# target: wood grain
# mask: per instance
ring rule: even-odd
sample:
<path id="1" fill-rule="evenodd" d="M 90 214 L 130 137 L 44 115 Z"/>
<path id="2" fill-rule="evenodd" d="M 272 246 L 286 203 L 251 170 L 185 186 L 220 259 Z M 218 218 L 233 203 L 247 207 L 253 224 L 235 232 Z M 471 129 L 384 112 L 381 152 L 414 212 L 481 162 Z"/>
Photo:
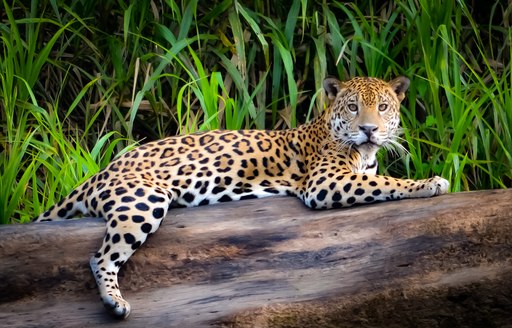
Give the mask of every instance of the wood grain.
<path id="1" fill-rule="evenodd" d="M 486 279 L 492 281 L 511 274 L 512 266 L 512 189 L 451 194 L 429 199 L 405 200 L 339 210 L 319 211 L 308 210 L 295 198 L 275 198 L 235 202 L 197 208 L 171 210 L 162 227 L 131 259 L 121 271 L 120 285 L 124 296 L 132 304 L 132 314 L 122 327 L 162 326 L 201 327 L 213 324 L 232 326 L 259 326 L 251 323 L 252 312 L 271 305 L 334 299 L 344 301 L 384 290 L 418 290 L 435 287 L 457 287 Z M 10 327 L 71 327 L 120 324 L 108 316 L 102 308 L 88 264 L 88 259 L 100 245 L 105 225 L 100 219 L 87 218 L 78 220 L 0 227 L 0 322 Z"/>

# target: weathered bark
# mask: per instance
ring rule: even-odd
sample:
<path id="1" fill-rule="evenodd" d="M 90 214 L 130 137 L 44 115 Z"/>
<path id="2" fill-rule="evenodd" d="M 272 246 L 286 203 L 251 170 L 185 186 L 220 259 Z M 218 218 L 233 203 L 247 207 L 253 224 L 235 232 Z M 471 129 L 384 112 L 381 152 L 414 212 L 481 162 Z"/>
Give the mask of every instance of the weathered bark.
<path id="1" fill-rule="evenodd" d="M 285 313 L 292 320 L 282 326 L 301 326 L 309 318 L 321 315 L 324 322 L 331 315 L 340 315 L 339 309 L 352 310 L 357 304 L 381 297 L 387 305 L 411 295 L 420 297 L 422 292 L 434 292 L 450 300 L 445 291 L 485 283 L 504 293 L 491 320 L 498 326 L 507 310 L 512 312 L 512 283 L 508 278 L 512 272 L 512 189 L 452 194 L 429 199 L 405 200 L 339 210 L 311 211 L 294 198 L 278 198 L 236 202 L 197 208 L 171 210 L 162 227 L 130 260 L 121 271 L 120 286 L 124 296 L 132 304 L 132 314 L 122 325 L 126 327 L 161 326 L 202 327 L 213 323 L 230 326 L 280 326 L 276 318 Z M 116 324 L 102 308 L 88 264 L 89 258 L 100 246 L 105 224 L 99 219 L 80 219 L 71 221 L 0 227 L 0 323 L 15 327 L 46 326 L 72 327 Z"/>

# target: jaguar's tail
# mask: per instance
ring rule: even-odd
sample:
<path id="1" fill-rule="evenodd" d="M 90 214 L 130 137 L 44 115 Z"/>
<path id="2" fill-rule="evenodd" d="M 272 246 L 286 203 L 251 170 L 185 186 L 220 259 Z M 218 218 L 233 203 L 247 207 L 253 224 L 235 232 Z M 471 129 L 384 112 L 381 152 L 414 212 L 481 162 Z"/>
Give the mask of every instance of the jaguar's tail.
<path id="1" fill-rule="evenodd" d="M 58 221 L 70 219 L 72 218 L 79 212 L 87 216 L 88 212 L 83 200 L 84 194 L 79 195 L 79 191 L 75 190 L 67 196 L 34 219 L 32 220 L 33 222 L 54 221 Z"/>

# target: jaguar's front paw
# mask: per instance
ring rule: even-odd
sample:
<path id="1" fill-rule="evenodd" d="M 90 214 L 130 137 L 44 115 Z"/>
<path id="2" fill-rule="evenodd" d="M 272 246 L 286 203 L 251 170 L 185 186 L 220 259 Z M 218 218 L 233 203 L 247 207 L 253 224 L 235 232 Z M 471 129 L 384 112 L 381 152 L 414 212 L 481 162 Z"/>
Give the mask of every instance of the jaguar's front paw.
<path id="1" fill-rule="evenodd" d="M 441 195 L 447 193 L 449 188 L 449 184 L 448 180 L 438 176 L 436 176 L 428 180 L 429 184 L 430 184 L 433 191 L 433 196 Z"/>
<path id="2" fill-rule="evenodd" d="M 102 301 L 109 314 L 118 319 L 123 319 L 127 318 L 130 314 L 130 304 L 121 297 L 111 296 L 107 296 L 109 297 L 102 298 Z"/>

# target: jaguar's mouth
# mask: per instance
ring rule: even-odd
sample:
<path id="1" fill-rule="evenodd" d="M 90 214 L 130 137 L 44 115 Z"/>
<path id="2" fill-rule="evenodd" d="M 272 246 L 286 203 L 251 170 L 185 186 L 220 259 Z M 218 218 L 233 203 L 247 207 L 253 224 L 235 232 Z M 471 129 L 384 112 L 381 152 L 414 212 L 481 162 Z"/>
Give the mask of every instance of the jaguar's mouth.
<path id="1" fill-rule="evenodd" d="M 378 147 L 380 147 L 380 145 L 370 140 L 368 140 L 366 141 L 361 143 L 356 146 Z"/>
<path id="2" fill-rule="evenodd" d="M 355 146 L 361 151 L 366 152 L 373 152 L 381 148 L 382 145 L 380 145 L 372 141 L 367 141 Z"/>

